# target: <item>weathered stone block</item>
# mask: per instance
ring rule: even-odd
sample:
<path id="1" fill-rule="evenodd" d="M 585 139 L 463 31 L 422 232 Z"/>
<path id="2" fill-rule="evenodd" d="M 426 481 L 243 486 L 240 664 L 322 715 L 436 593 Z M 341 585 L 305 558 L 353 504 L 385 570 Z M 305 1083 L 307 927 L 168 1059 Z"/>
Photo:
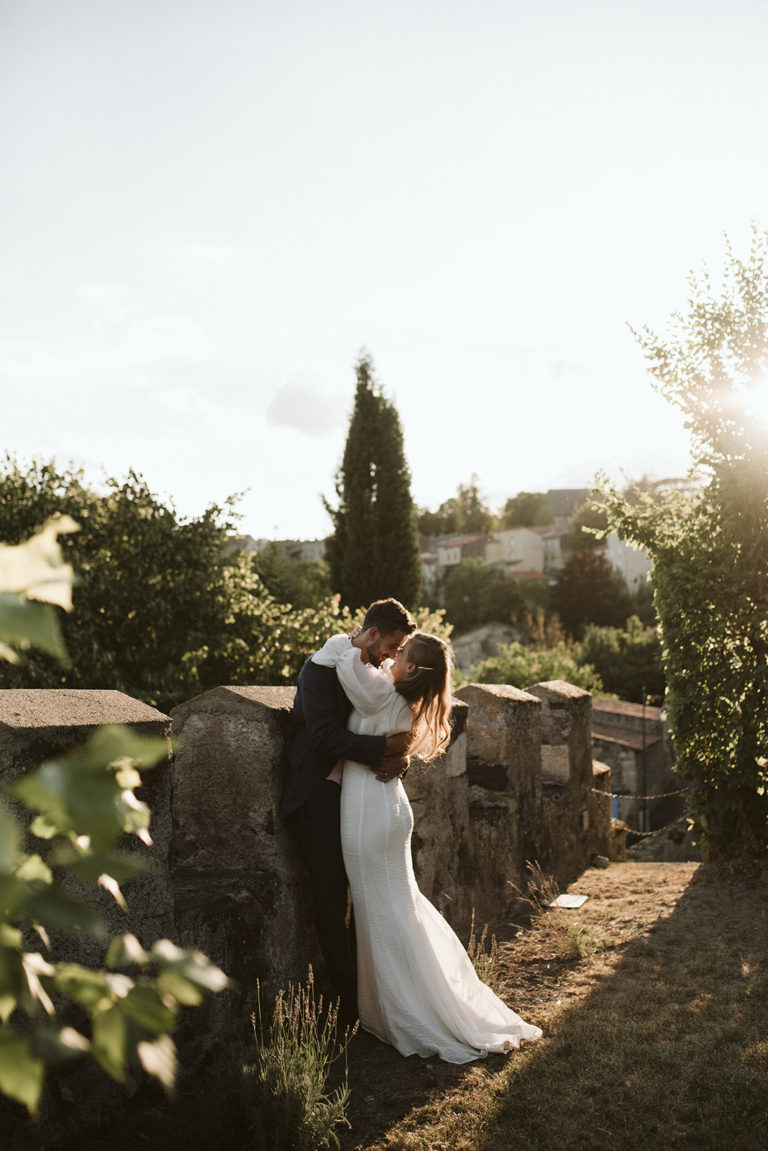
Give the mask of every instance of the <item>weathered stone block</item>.
<path id="1" fill-rule="evenodd" d="M 507 685 L 470 684 L 460 688 L 457 694 L 469 707 L 467 752 L 469 781 L 473 798 L 470 811 L 475 855 L 473 896 L 476 906 L 485 908 L 484 915 L 489 922 L 501 921 L 516 900 L 514 887 L 525 886 L 525 861 L 538 858 L 541 835 L 541 702 L 529 693 Z"/>
<path id="2" fill-rule="evenodd" d="M 140 735 L 167 738 L 170 761 L 170 719 L 159 711 L 120 692 L 109 690 L 39 689 L 10 689 L 0 691 L 0 781 L 8 783 L 33 770 L 47 759 L 72 751 L 103 725 L 121 723 Z M 131 931 L 146 945 L 173 933 L 173 907 L 167 869 L 171 835 L 169 760 L 142 774 L 144 784 L 137 794 L 151 809 L 152 848 L 147 848 L 134 837 L 127 837 L 121 847 L 145 858 L 152 870 L 122 887 L 130 910 L 127 916 L 103 890 L 88 890 L 88 899 L 99 908 L 112 935 Z M 56 958 L 101 963 L 101 948 L 88 940 L 77 942 L 63 935 L 55 939 Z"/>
<path id="3" fill-rule="evenodd" d="M 183 944 L 200 946 L 236 980 L 247 1000 L 252 1001 L 258 979 L 269 998 L 284 981 L 304 979 L 308 962 L 319 962 L 305 877 L 289 835 L 279 816 L 291 708 L 295 690 L 288 687 L 219 687 L 173 709 L 173 729 L 180 742 L 173 767 L 173 809 L 174 832 L 172 868 L 178 931 Z"/>

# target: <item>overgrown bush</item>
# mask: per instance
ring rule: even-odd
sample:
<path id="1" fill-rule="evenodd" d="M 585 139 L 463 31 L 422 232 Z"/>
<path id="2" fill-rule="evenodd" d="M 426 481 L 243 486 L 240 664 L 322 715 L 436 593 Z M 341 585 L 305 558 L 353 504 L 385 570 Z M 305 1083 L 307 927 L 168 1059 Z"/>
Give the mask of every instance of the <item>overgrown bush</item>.
<path id="1" fill-rule="evenodd" d="M 755 232 L 748 259 L 738 259 L 728 247 L 721 286 L 716 293 L 707 273 L 690 277 L 691 292 L 686 313 L 673 316 L 670 334 L 663 339 L 648 329 L 636 334 L 658 391 L 682 412 L 691 435 L 693 460 L 704 481 L 699 491 L 689 496 L 675 491 L 656 499 L 640 492 L 633 501 L 606 485 L 606 504 L 612 529 L 625 539 L 645 547 L 652 558 L 655 605 L 660 625 L 670 722 L 679 772 L 693 783 L 693 807 L 698 814 L 697 830 L 712 856 L 733 864 L 765 865 L 768 854 L 768 426 L 766 394 L 768 375 L 768 233 Z"/>
<path id="2" fill-rule="evenodd" d="M 0 1091 L 36 1113 L 48 1063 L 61 1063 L 87 1055 L 118 1082 L 129 1084 L 141 1071 L 172 1087 L 177 1069 L 172 1033 L 181 1005 L 197 1005 L 205 992 L 223 990 L 229 980 L 199 952 L 179 949 L 168 940 L 159 940 L 147 952 L 130 933 L 110 939 L 100 915 L 80 891 L 102 887 L 125 909 L 121 883 L 144 871 L 148 863 L 135 852 L 123 851 L 118 843 L 126 834 L 149 844 L 150 810 L 135 797 L 142 780 L 139 771 L 169 756 L 165 739 L 146 739 L 118 726 L 98 730 L 83 748 L 52 759 L 8 787 L 14 798 L 36 813 L 28 836 L 39 843 L 38 851 L 25 849 L 22 830 L 6 802 L 0 805 Z M 0 545 L 0 657 L 16 662 L 16 649 L 37 645 L 54 657 L 65 654 L 54 606 L 69 607 L 73 570 L 63 560 L 56 536 L 75 527 L 66 520 L 49 525 L 24 545 Z M 106 950 L 103 969 L 54 959 L 51 942 L 63 933 L 95 940 Z M 87 1027 L 70 1019 L 70 1006 L 77 1009 L 73 1019 L 87 1018 Z M 35 936 L 41 949 L 32 951 L 28 940 Z"/>
<path id="3" fill-rule="evenodd" d="M 661 662 L 661 647 L 657 627 L 644 626 L 636 616 L 631 616 L 623 629 L 591 625 L 586 628 L 583 639 L 573 646 L 573 657 L 580 666 L 592 666 L 599 676 L 605 690 L 623 700 L 641 704 L 648 695 L 660 704 L 664 695 L 664 675 Z"/>
<path id="4" fill-rule="evenodd" d="M 577 664 L 570 646 L 561 642 L 550 648 L 533 648 L 516 642 L 500 647 L 496 655 L 471 668 L 467 679 L 473 682 L 495 684 L 508 684 L 523 689 L 537 683 L 552 680 L 562 680 L 593 693 L 602 694 L 604 690 L 603 684 L 594 666 Z"/>

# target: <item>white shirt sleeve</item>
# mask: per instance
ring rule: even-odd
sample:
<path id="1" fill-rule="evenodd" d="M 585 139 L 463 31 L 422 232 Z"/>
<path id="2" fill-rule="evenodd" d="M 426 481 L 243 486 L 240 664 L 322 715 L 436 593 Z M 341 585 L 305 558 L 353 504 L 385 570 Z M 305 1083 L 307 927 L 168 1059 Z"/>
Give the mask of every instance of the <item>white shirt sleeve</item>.
<path id="1" fill-rule="evenodd" d="M 339 658 L 343 651 L 351 649 L 351 641 L 349 636 L 345 634 L 339 634 L 331 637 L 327 640 L 322 649 L 312 655 L 311 659 L 313 663 L 328 667 L 336 667 Z"/>
<path id="2" fill-rule="evenodd" d="M 365 716 L 371 716 L 389 706 L 395 698 L 395 684 L 388 670 L 378 669 L 371 665 L 362 663 L 359 649 L 351 646 L 340 654 L 336 666 L 337 675 L 343 689 L 356 711 Z"/>

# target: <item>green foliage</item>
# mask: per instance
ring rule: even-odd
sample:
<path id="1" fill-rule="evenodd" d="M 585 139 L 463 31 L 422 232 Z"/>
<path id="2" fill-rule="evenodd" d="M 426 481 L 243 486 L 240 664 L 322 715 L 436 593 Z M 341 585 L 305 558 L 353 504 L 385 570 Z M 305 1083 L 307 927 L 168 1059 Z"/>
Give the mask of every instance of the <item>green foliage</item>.
<path id="1" fill-rule="evenodd" d="M 606 509 L 600 505 L 599 501 L 587 498 L 576 511 L 570 522 L 569 529 L 564 541 L 566 549 L 570 552 L 576 552 L 588 549 L 595 549 L 602 547 L 602 541 L 598 534 L 606 531 L 608 524 Z"/>
<path id="2" fill-rule="evenodd" d="M 58 540 L 58 535 L 76 531 L 78 526 L 67 516 L 52 520 L 30 540 L 23 544 L 12 545 L 0 543 L 0 658 L 16 665 L 19 661 L 18 650 L 25 651 L 35 647 L 60 660 L 66 659 L 66 651 L 55 605 L 70 611 L 72 606 L 72 567 L 64 562 Z"/>
<path id="3" fill-rule="evenodd" d="M 569 646 L 562 642 L 544 649 L 528 647 L 520 643 L 514 643 L 500 647 L 495 656 L 471 668 L 468 678 L 470 682 L 497 684 L 508 684 L 524 690 L 537 683 L 555 680 L 561 680 L 596 694 L 603 694 L 603 685 L 597 671 L 589 665 L 577 663 Z"/>
<path id="4" fill-rule="evenodd" d="M 446 617 L 459 634 L 490 621 L 509 622 L 514 618 L 522 603 L 516 581 L 497 568 L 486 566 L 479 557 L 462 559 L 461 563 L 450 569 L 443 581 L 443 599 Z"/>
<path id="5" fill-rule="evenodd" d="M 457 491 L 457 496 L 443 502 L 435 513 L 425 509 L 420 510 L 418 522 L 419 531 L 424 535 L 433 536 L 459 533 L 464 534 L 487 534 L 494 530 L 497 524 L 497 518 L 483 500 L 480 494 L 478 476 L 473 475 L 469 484 L 460 484 Z"/>
<path id="6" fill-rule="evenodd" d="M 546 612 L 549 608 L 551 592 L 549 581 L 546 577 L 538 579 L 520 579 L 516 580 L 521 602 L 521 611 L 535 615 L 541 612 Z"/>
<path id="7" fill-rule="evenodd" d="M 323 1013 L 322 1002 L 315 999 L 313 978 L 311 968 L 307 983 L 278 994 L 271 1020 L 267 1026 L 261 1017 L 261 1006 L 259 1000 L 259 1016 L 253 1020 L 257 1052 L 256 1062 L 245 1070 L 252 1088 L 255 1146 L 305 1151 L 340 1145 L 334 1128 L 343 1123 L 347 1125 L 346 1112 L 349 1096 L 346 1074 L 342 1083 L 333 1093 L 328 1094 L 327 1085 L 330 1068 L 341 1056 L 345 1057 L 350 1036 L 347 1031 L 340 1040 L 337 1035 L 337 1014 L 334 1007 Z"/>
<path id="8" fill-rule="evenodd" d="M 642 703 L 645 696 L 652 696 L 660 703 L 664 695 L 664 676 L 661 660 L 661 647 L 657 629 L 653 627 L 644 627 L 638 616 L 630 616 L 624 629 L 591 625 L 587 626 L 582 640 L 574 645 L 573 656 L 578 664 L 592 666 L 598 674 L 606 691 L 626 701 Z"/>
<path id="9" fill-rule="evenodd" d="M 738 260 L 728 245 L 720 294 L 714 291 L 708 273 L 691 276 L 687 313 L 673 317 L 670 334 L 664 339 L 647 329 L 635 333 L 660 393 L 683 412 L 691 435 L 694 465 L 703 470 L 706 480 L 698 495 L 670 492 L 656 499 L 640 492 L 632 502 L 605 485 L 611 525 L 622 537 L 647 548 L 652 558 L 655 605 L 660 624 L 669 713 L 679 770 L 693 785 L 693 801 L 699 817 L 698 829 L 714 859 L 765 861 L 768 835 L 768 435 L 765 424 L 765 389 L 768 378 L 768 234 L 755 231 L 749 258 Z"/>
<path id="10" fill-rule="evenodd" d="M 557 612 L 566 631 L 573 638 L 579 637 L 588 623 L 606 626 L 622 626 L 630 612 L 630 601 L 626 587 L 603 553 L 595 550 L 581 550 L 570 555 L 559 575 L 552 591 L 550 601 L 552 609 Z"/>
<path id="11" fill-rule="evenodd" d="M 377 599 L 393 596 L 409 607 L 418 603 L 421 595 L 421 566 L 414 508 L 410 492 L 410 475 L 405 458 L 402 431 L 397 410 L 375 383 L 372 359 L 363 352 L 356 365 L 357 382 L 354 407 L 350 423 L 341 467 L 336 478 L 338 506 L 334 509 L 325 501 L 335 529 L 326 545 L 332 586 L 346 606 L 357 609 Z"/>
<path id="12" fill-rule="evenodd" d="M 507 499 L 501 514 L 501 525 L 504 529 L 520 526 L 544 526 L 554 523 L 554 512 L 547 496 L 543 493 L 533 493 L 521 491 L 514 497 Z"/>
<path id="13" fill-rule="evenodd" d="M 250 557 L 240 554 L 225 559 L 229 525 L 224 510 L 212 506 L 197 520 L 181 521 L 132 472 L 123 483 L 110 479 L 105 495 L 86 487 L 79 472 L 58 472 L 53 464 L 33 463 L 27 470 L 8 458 L 0 480 L 0 533 L 13 542 L 70 506 L 80 528 L 61 541 L 65 560 L 79 572 L 72 594 L 72 610 L 60 625 L 48 604 L 27 605 L 25 623 L 44 651 L 25 649 L 16 665 L 0 664 L 0 687 L 114 688 L 167 711 L 178 704 L 218 685 L 293 684 L 308 653 L 319 648 L 330 633 L 352 630 L 353 617 L 336 596 L 314 601 L 314 591 L 303 581 L 306 571 L 297 565 L 302 583 L 292 587 L 313 602 L 304 607 L 292 606 L 269 592 Z M 286 588 L 278 583 L 288 572 L 277 563 L 267 569 L 281 595 Z M 9 564 L 16 553 L 10 547 L 0 552 L 0 564 Z M 15 600 L 4 599 L 8 629 Z M 66 666 L 57 661 L 65 644 L 68 654 Z"/>
<path id="14" fill-rule="evenodd" d="M 283 544 L 272 541 L 261 547 L 257 554 L 251 557 L 251 566 L 262 582 L 267 591 L 277 602 L 296 608 L 309 608 L 331 598 L 330 575 L 326 561 L 307 559 L 296 560 L 288 557 Z"/>
<path id="15" fill-rule="evenodd" d="M 198 952 L 181 950 L 167 940 L 158 941 L 148 953 L 128 934 L 110 940 L 100 915 L 80 891 L 101 886 L 125 909 L 120 883 L 145 869 L 143 857 L 117 847 L 126 834 L 150 845 L 148 808 L 134 795 L 141 782 L 140 768 L 150 767 L 169 754 L 166 740 L 141 737 L 122 727 L 105 727 L 96 732 L 84 747 L 50 760 L 9 787 L 15 799 L 37 813 L 28 833 L 40 841 L 39 851 L 25 851 L 21 829 L 6 804 L 0 804 L 0 1091 L 36 1113 L 43 1086 L 46 1063 L 62 1063 L 88 1053 L 112 1078 L 125 1083 L 140 1069 L 170 1089 L 175 1079 L 176 1057 L 171 1033 L 181 1006 L 199 1003 L 204 991 L 219 991 L 229 983 L 225 975 Z M 73 571 L 63 560 L 55 535 L 73 529 L 70 520 L 50 523 L 26 544 L 0 547 L 0 640 L 13 660 L 15 647 L 28 647 L 25 619 L 54 655 L 61 649 L 58 628 L 39 611 L 53 612 L 52 604 L 68 605 Z M 31 931 L 37 935 L 45 951 L 51 953 L 51 938 L 74 933 L 108 944 L 104 970 L 95 970 L 73 962 L 56 962 L 25 946 Z M 88 1016 L 89 1033 L 62 1022 L 69 1003 Z"/>
<path id="16" fill-rule="evenodd" d="M 0 481 L 0 537 L 17 543 L 52 515 L 67 511 L 81 528 L 62 542 L 66 558 L 78 571 L 70 613 L 62 625 L 69 661 L 67 668 L 47 656 L 33 653 L 16 668 L 7 668 L 0 677 L 0 686 L 113 688 L 167 709 L 196 693 L 206 683 L 206 655 L 227 630 L 230 577 L 223 560 L 228 525 L 223 510 L 212 506 L 197 520 L 183 521 L 150 492 L 143 480 L 131 472 L 123 483 L 110 478 L 103 495 L 86 486 L 80 472 L 58 472 L 54 464 L 33 463 L 25 470 L 15 461 L 7 457 Z"/>

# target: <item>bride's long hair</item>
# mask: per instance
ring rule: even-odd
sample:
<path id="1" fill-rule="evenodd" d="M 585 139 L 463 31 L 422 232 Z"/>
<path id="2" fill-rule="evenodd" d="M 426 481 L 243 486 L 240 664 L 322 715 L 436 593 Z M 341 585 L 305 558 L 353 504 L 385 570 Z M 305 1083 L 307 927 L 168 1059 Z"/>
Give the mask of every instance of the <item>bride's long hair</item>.
<path id="1" fill-rule="evenodd" d="M 409 704 L 414 715 L 413 726 L 414 740 L 409 749 L 409 753 L 417 754 L 421 759 L 428 760 L 434 758 L 448 746 L 451 737 L 450 716 L 452 704 L 451 680 L 452 654 L 447 644 L 437 636 L 416 630 L 406 641 L 406 659 L 416 665 L 415 669 L 396 683 L 396 690 Z"/>

